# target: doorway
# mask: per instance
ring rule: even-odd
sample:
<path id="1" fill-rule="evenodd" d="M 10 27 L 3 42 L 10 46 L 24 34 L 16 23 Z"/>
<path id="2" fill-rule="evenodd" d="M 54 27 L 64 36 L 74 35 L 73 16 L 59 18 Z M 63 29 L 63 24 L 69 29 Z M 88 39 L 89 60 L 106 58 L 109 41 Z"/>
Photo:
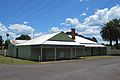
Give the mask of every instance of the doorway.
<path id="1" fill-rule="evenodd" d="M 18 58 L 18 48 L 16 48 L 16 58 Z"/>

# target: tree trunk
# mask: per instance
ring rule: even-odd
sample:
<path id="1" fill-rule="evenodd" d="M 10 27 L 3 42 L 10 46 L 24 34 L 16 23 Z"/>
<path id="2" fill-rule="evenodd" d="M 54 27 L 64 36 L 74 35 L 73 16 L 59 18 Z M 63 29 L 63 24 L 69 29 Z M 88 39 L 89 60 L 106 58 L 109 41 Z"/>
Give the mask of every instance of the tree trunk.
<path id="1" fill-rule="evenodd" d="M 116 39 L 116 49 L 118 49 L 118 39 Z"/>
<path id="2" fill-rule="evenodd" d="M 110 40 L 110 45 L 112 48 L 112 40 Z"/>

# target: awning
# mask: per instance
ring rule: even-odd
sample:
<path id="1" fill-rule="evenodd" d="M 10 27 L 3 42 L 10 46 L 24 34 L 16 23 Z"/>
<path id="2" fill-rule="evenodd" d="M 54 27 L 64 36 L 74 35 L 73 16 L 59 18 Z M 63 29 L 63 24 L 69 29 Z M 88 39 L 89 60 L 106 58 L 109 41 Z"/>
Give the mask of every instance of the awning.
<path id="1" fill-rule="evenodd" d="M 60 41 L 47 41 L 42 44 L 49 45 L 65 45 L 78 46 L 85 46 L 82 44 L 80 44 L 76 42 L 72 42 Z"/>

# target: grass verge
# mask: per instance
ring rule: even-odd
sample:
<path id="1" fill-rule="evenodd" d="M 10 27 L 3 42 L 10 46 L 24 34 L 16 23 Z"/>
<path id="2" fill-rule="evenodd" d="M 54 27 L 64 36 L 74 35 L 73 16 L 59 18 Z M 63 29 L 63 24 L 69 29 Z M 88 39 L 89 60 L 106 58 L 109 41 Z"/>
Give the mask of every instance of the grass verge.
<path id="1" fill-rule="evenodd" d="M 73 62 L 71 60 L 67 60 L 55 61 L 41 62 L 32 61 L 28 60 L 19 59 L 15 58 L 7 57 L 0 55 L 0 64 L 48 64 L 53 63 L 66 62 Z M 104 59 L 113 57 L 111 56 L 88 56 L 86 57 L 84 58 L 86 59 L 99 59 L 103 58 Z M 82 59 L 85 57 L 80 57 L 80 59 Z M 77 60 L 78 60 L 78 59 L 77 58 Z M 73 61 L 74 61 L 74 60 L 73 59 Z"/>
<path id="2" fill-rule="evenodd" d="M 37 64 L 38 62 L 27 60 L 18 59 L 9 57 L 7 57 L 0 55 L 0 64 Z"/>

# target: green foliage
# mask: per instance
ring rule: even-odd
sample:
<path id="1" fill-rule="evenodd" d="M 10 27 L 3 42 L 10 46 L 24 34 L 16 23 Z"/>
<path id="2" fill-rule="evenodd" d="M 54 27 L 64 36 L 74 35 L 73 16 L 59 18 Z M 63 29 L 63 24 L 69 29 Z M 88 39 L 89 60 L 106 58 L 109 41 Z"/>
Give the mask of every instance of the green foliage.
<path id="1" fill-rule="evenodd" d="M 94 37 L 92 37 L 92 41 L 97 42 L 98 42 L 96 38 Z"/>
<path id="2" fill-rule="evenodd" d="M 4 44 L 4 48 L 7 49 L 8 49 L 8 48 L 10 41 L 11 40 L 6 40 Z"/>
<path id="3" fill-rule="evenodd" d="M 31 39 L 30 36 L 26 35 L 21 35 L 21 36 L 16 38 L 16 40 L 30 40 Z"/>
<path id="4" fill-rule="evenodd" d="M 0 55 L 0 64 L 39 64 L 39 62 L 36 62 L 28 60 L 24 60 L 10 57 L 7 57 Z"/>
<path id="5" fill-rule="evenodd" d="M 9 37 L 9 34 L 7 32 L 6 36 Z"/>
<path id="6" fill-rule="evenodd" d="M 3 39 L 2 41 L 2 36 L 0 36 L 0 49 L 2 49 Z"/>
<path id="7" fill-rule="evenodd" d="M 0 36 L 0 46 L 2 46 L 2 41 L 3 43 L 2 39 L 2 36 Z"/>
<path id="8" fill-rule="evenodd" d="M 114 19 L 110 21 L 105 24 L 104 25 L 100 32 L 101 36 L 103 39 L 103 40 L 108 41 L 110 41 L 110 46 L 112 46 L 112 41 L 116 41 L 116 46 L 118 43 L 119 38 L 120 40 L 120 19 Z M 117 46 L 116 47 L 117 49 Z"/>

